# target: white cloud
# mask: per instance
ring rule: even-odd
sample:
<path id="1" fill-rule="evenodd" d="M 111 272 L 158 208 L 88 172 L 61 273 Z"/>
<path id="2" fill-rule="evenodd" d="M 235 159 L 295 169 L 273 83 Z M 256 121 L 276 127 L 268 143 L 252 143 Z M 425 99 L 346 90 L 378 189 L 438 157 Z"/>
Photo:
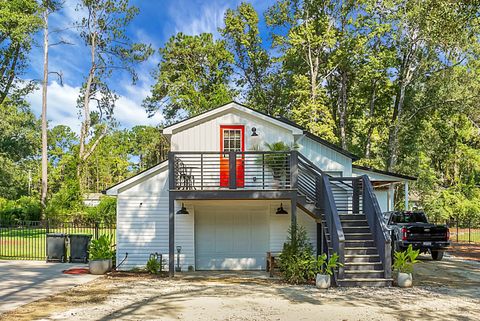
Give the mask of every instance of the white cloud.
<path id="1" fill-rule="evenodd" d="M 80 129 L 80 121 L 78 118 L 78 110 L 76 107 L 76 101 L 79 94 L 80 87 L 76 87 L 65 84 L 62 86 L 54 81 L 48 87 L 48 104 L 47 117 L 49 121 L 49 127 L 51 128 L 57 125 L 65 125 L 71 127 L 74 131 L 78 133 Z M 124 96 L 120 95 L 117 101 L 114 115 L 122 128 L 130 128 L 136 125 L 157 125 L 163 121 L 163 117 L 159 114 L 154 115 L 151 119 L 147 115 L 140 103 L 141 101 L 147 93 L 144 89 L 136 93 L 136 101 Z M 41 116 L 41 105 L 42 97 L 40 88 L 26 98 L 30 103 L 35 114 Z"/>
<path id="2" fill-rule="evenodd" d="M 182 32 L 188 35 L 197 35 L 201 33 L 211 33 L 218 37 L 218 28 L 223 26 L 223 18 L 226 11 L 229 7 L 232 7 L 232 3 L 220 3 L 213 1 L 203 3 L 196 5 L 192 5 L 192 3 L 188 1 L 178 1 L 169 6 L 169 15 L 174 22 L 175 26 L 175 32 Z"/>

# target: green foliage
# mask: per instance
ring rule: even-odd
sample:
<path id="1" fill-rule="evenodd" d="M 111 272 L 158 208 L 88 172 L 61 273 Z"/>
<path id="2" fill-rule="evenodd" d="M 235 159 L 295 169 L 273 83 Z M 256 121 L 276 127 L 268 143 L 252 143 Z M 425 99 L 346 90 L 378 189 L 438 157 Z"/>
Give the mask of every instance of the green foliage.
<path id="1" fill-rule="evenodd" d="M 154 255 L 150 255 L 150 257 L 147 262 L 146 265 L 146 271 L 149 273 L 153 274 L 157 274 L 162 271 L 162 267 L 160 262 L 158 261 L 156 256 Z"/>
<path id="2" fill-rule="evenodd" d="M 277 154 L 273 153 L 271 154 L 266 154 L 262 160 L 265 164 L 272 172 L 275 179 L 279 180 L 285 175 L 287 166 L 288 159 L 288 155 L 280 153 Z M 269 151 L 274 152 L 288 152 L 292 150 L 297 148 L 296 145 L 289 145 L 281 141 L 277 142 L 271 143 L 265 143 L 265 145 Z"/>
<path id="3" fill-rule="evenodd" d="M 337 253 L 333 253 L 329 259 L 327 259 L 327 255 L 328 254 L 324 253 L 323 254 L 317 257 L 317 259 L 315 269 L 316 275 L 317 273 L 321 274 L 333 276 L 334 272 L 338 267 L 342 266 L 342 263 L 338 262 L 339 257 Z"/>
<path id="4" fill-rule="evenodd" d="M 116 223 L 116 210 L 117 198 L 105 196 L 101 198 L 100 202 L 97 206 L 93 207 L 86 207 L 86 219 L 93 222 L 104 223 L 108 225 Z"/>
<path id="5" fill-rule="evenodd" d="M 162 49 L 158 49 L 162 57 L 156 75 L 156 83 L 152 88 L 151 94 L 144 102 L 144 106 L 151 115 L 161 109 L 168 121 L 172 121 L 179 117 L 192 116 L 231 101 L 233 96 L 233 90 L 229 88 L 228 83 L 229 78 L 232 73 L 232 69 L 230 65 L 233 61 L 232 54 L 226 49 L 224 41 L 213 40 L 213 35 L 208 33 L 192 36 L 179 33 L 170 38 Z"/>
<path id="6" fill-rule="evenodd" d="M 95 260 L 112 259 L 115 253 L 113 249 L 112 239 L 111 235 L 103 234 L 98 239 L 90 241 L 89 252 L 90 260 Z"/>
<path id="7" fill-rule="evenodd" d="M 0 220 L 4 222 L 27 221 L 36 221 L 40 220 L 41 216 L 41 206 L 40 202 L 37 198 L 25 196 L 21 196 L 18 200 L 7 200 L 0 197 Z"/>
<path id="8" fill-rule="evenodd" d="M 415 259 L 419 256 L 419 250 L 413 250 L 412 245 L 409 245 L 405 251 L 395 251 L 394 256 L 393 270 L 402 273 L 413 273 L 414 264 L 421 262 Z"/>

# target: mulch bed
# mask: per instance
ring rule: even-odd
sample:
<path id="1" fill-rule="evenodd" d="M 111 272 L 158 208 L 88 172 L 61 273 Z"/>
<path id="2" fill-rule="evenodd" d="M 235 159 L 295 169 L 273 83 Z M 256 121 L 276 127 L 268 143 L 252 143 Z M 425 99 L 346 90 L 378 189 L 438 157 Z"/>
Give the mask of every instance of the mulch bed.
<path id="1" fill-rule="evenodd" d="M 478 261 L 480 262 L 480 244 L 468 243 L 452 243 L 451 249 L 450 249 L 446 252 L 450 254 L 450 255 L 464 259 Z"/>

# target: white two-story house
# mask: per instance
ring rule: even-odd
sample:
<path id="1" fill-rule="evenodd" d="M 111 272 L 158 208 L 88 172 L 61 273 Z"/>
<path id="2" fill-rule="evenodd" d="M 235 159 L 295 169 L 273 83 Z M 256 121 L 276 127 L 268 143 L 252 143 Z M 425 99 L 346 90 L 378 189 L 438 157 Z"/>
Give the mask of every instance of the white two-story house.
<path id="1" fill-rule="evenodd" d="M 344 265 L 336 275 L 337 285 L 390 285 L 390 242 L 381 222 L 381 212 L 393 209 L 393 185 L 401 183 L 408 187 L 408 181 L 416 178 L 351 165 L 356 156 L 306 131 L 299 126 L 285 119 L 272 117 L 233 102 L 164 128 L 163 134 L 170 140 L 171 149 L 168 160 L 138 174 L 106 190 L 106 194 L 117 196 L 117 262 L 125 260 L 120 269 L 144 266 L 151 253 L 160 253 L 167 258 L 169 271 L 172 276 L 176 269 L 186 270 L 265 270 L 267 252 L 281 252 L 290 225 L 301 225 L 306 229 L 311 243 L 317 252 L 338 253 Z M 271 151 L 266 145 L 280 142 L 293 148 L 286 151 Z"/>

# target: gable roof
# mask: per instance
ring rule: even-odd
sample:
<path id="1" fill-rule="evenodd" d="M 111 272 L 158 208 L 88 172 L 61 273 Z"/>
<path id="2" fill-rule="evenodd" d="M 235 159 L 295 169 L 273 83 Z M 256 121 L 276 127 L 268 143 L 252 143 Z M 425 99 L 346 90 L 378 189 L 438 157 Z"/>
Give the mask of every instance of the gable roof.
<path id="1" fill-rule="evenodd" d="M 191 125 L 213 117 L 219 114 L 224 113 L 230 110 L 237 110 L 257 117 L 275 124 L 278 126 L 286 128 L 293 132 L 294 135 L 299 135 L 303 134 L 302 128 L 297 125 L 295 126 L 280 119 L 256 110 L 236 102 L 233 101 L 228 103 L 207 111 L 178 122 L 174 124 L 168 126 L 163 129 L 163 135 L 171 135 L 175 131 L 183 127 Z"/>
<path id="2" fill-rule="evenodd" d="M 405 175 L 397 173 L 381 170 L 369 167 L 352 164 L 352 168 L 355 169 L 372 172 L 380 174 L 394 177 L 399 178 L 406 180 L 410 180 L 415 181 L 418 179 L 417 177 Z"/>
<path id="3" fill-rule="evenodd" d="M 168 164 L 168 160 L 165 160 L 155 165 L 140 172 L 128 178 L 123 180 L 101 192 L 104 194 L 109 195 L 118 195 L 119 190 L 133 183 L 138 180 L 153 174 L 166 168 Z"/>
<path id="4" fill-rule="evenodd" d="M 168 126 L 163 129 L 163 134 L 170 135 L 176 130 L 184 126 L 187 126 L 231 109 L 235 109 L 243 111 L 250 114 L 255 114 L 276 124 L 283 127 L 289 126 L 287 127 L 297 135 L 303 135 L 349 158 L 353 161 L 360 159 L 358 156 L 333 144 L 306 130 L 302 127 L 289 119 L 282 116 L 275 117 L 254 109 L 234 101 L 228 103 L 178 122 Z"/>

